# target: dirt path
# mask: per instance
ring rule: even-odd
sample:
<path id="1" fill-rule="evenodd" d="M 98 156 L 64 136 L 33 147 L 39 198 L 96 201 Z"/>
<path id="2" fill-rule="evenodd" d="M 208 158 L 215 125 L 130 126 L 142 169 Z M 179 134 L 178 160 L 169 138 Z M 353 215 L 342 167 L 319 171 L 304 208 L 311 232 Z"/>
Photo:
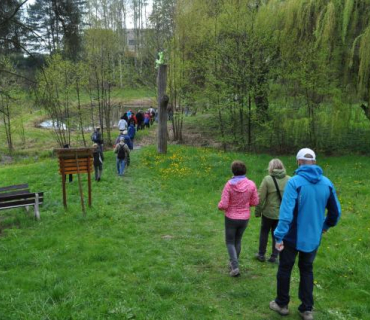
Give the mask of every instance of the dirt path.
<path id="1" fill-rule="evenodd" d="M 149 134 L 141 137 L 139 140 L 135 141 L 135 149 L 139 149 L 142 147 L 155 144 L 157 143 L 157 135 L 158 125 L 156 124 L 150 129 L 149 130 Z M 147 130 L 149 129 L 145 129 L 143 130 Z"/>
<path id="2" fill-rule="evenodd" d="M 218 149 L 222 148 L 222 143 L 215 141 L 212 136 L 204 132 L 200 132 L 199 127 L 194 125 L 184 123 L 183 130 L 183 140 L 182 144 L 191 146 L 200 147 L 210 147 Z M 144 135 L 141 139 L 137 141 L 136 145 L 139 148 L 157 143 L 157 138 L 158 124 L 155 124 L 150 130 L 149 135 Z M 168 121 L 168 131 L 169 137 L 168 144 L 179 144 L 179 142 L 173 140 L 173 136 L 172 123 Z"/>

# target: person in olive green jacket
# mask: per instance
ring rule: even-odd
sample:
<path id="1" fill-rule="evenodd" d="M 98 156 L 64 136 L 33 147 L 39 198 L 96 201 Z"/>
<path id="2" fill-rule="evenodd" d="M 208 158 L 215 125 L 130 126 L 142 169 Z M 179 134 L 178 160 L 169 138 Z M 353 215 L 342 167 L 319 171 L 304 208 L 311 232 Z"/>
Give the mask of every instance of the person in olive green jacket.
<path id="1" fill-rule="evenodd" d="M 262 217 L 259 242 L 259 251 L 256 255 L 257 260 L 263 262 L 267 259 L 265 257 L 269 234 L 271 231 L 272 241 L 272 250 L 271 257 L 267 260 L 273 263 L 277 261 L 278 252 L 275 246 L 275 241 L 273 233 L 278 223 L 280 206 L 285 186 L 290 177 L 291 176 L 286 175 L 286 171 L 282 162 L 278 159 L 274 159 L 269 162 L 268 171 L 269 175 L 264 178 L 258 190 L 260 201 L 259 205 L 255 208 L 255 217 Z M 275 186 L 274 178 L 276 182 Z M 278 193 L 277 186 L 279 190 Z"/>

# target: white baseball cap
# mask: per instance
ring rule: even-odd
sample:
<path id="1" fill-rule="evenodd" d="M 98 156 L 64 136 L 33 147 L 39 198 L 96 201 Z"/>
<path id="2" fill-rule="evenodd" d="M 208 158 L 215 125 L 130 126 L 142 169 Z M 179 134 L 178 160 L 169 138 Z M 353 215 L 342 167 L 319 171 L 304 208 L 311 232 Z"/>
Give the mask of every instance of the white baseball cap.
<path id="1" fill-rule="evenodd" d="M 315 161 L 316 160 L 316 156 L 314 151 L 308 148 L 304 148 L 298 151 L 296 158 L 298 160 L 311 160 Z M 311 155 L 312 157 L 310 158 L 306 157 L 306 155 Z"/>

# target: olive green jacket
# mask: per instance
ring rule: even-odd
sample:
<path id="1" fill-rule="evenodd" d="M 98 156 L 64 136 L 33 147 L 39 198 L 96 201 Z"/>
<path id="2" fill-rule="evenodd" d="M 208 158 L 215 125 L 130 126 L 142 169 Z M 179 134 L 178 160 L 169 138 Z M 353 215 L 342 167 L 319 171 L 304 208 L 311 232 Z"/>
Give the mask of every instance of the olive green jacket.
<path id="1" fill-rule="evenodd" d="M 279 211 L 281 202 L 278 195 L 274 182 L 271 176 L 269 175 L 263 178 L 263 180 L 258 190 L 260 201 L 258 205 L 255 210 L 255 216 L 259 217 L 262 215 L 268 218 L 276 220 L 279 219 Z M 286 171 L 281 169 L 274 169 L 271 175 L 275 177 L 282 197 L 286 183 L 290 178 L 290 176 L 286 175 Z"/>

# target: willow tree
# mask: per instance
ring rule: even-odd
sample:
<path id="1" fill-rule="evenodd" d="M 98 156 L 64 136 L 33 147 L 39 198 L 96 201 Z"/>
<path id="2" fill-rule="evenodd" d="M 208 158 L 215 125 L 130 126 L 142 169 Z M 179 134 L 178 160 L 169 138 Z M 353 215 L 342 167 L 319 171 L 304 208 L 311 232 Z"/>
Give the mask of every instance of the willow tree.
<path id="1" fill-rule="evenodd" d="M 322 146 L 323 137 L 328 129 L 331 135 L 339 125 L 348 132 L 348 120 L 351 110 L 342 108 L 342 101 L 362 100 L 364 95 L 361 91 L 361 64 L 366 61 L 360 53 L 366 54 L 367 50 L 361 51 L 369 43 L 365 40 L 369 8 L 363 3 L 367 1 L 327 0 L 289 0 L 285 1 L 271 0 L 260 6 L 256 22 L 256 28 L 260 34 L 268 35 L 271 40 L 270 46 L 275 52 L 268 63 L 274 66 L 274 75 L 269 82 L 274 85 L 274 94 L 275 103 L 284 104 L 282 97 L 294 107 L 282 109 L 291 116 L 282 113 L 274 115 L 281 117 L 278 125 L 281 129 L 287 120 L 285 144 L 300 143 L 307 143 L 313 146 Z M 326 116 L 327 112 L 341 112 L 340 120 L 335 123 Z M 323 125 L 324 118 L 329 127 L 325 129 Z M 299 126 L 297 131 L 291 131 L 295 125 Z M 368 107 L 362 103 L 363 108 Z M 331 106 L 332 111 L 327 108 Z"/>
<path id="2" fill-rule="evenodd" d="M 271 0 L 265 8 L 269 13 L 269 19 L 276 22 L 271 32 L 278 32 L 279 51 L 283 54 L 293 56 L 296 51 L 308 46 L 312 49 L 306 55 L 313 55 L 323 60 L 322 65 L 327 66 L 329 77 L 337 80 L 336 87 L 344 90 L 349 89 L 347 93 L 355 92 L 370 121 L 368 110 L 370 81 L 370 20 L 370 1 L 348 0 L 307 0 L 301 1 L 293 0 L 283 1 Z"/>

